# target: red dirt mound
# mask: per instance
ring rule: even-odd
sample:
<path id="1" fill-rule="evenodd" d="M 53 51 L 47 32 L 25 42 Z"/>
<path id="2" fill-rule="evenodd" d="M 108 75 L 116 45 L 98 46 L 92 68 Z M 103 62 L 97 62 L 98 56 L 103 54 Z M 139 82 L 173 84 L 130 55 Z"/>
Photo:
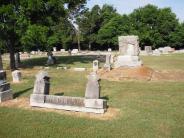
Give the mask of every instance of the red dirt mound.
<path id="1" fill-rule="evenodd" d="M 120 67 L 122 68 L 113 69 L 110 71 L 108 71 L 100 70 L 98 73 L 102 79 L 106 79 L 112 81 L 129 80 L 144 80 L 148 81 L 151 80 L 152 76 L 152 75 L 154 72 L 154 70 L 150 68 L 142 66 L 143 67 L 130 68 Z"/>

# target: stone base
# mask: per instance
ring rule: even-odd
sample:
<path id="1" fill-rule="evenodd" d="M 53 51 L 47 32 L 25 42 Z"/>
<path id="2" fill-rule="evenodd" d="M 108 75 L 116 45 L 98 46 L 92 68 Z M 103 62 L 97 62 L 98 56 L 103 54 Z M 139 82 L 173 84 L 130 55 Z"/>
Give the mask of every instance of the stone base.
<path id="1" fill-rule="evenodd" d="M 30 98 L 30 105 L 32 106 L 39 107 L 50 108 L 66 110 L 73 111 L 84 112 L 99 113 L 103 113 L 106 111 L 107 105 L 107 101 L 102 99 L 88 99 L 77 97 L 59 96 L 50 95 L 32 94 Z"/>
<path id="2" fill-rule="evenodd" d="M 13 97 L 12 90 L 11 89 L 6 91 L 0 92 L 0 103 L 4 101 L 10 100 L 14 98 Z"/>
<path id="3" fill-rule="evenodd" d="M 114 65 L 115 68 L 122 67 L 137 67 L 142 66 L 142 62 L 139 58 L 138 56 L 130 56 L 126 55 L 128 56 L 124 55 L 126 56 L 118 56 L 116 61 Z"/>

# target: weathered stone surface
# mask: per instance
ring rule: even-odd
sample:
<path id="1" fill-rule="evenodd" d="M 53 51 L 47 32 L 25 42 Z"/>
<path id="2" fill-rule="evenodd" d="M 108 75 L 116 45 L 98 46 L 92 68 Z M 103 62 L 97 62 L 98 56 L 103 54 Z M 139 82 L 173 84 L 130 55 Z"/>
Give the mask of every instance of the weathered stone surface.
<path id="1" fill-rule="evenodd" d="M 147 54 L 152 54 L 152 47 L 150 46 L 145 46 L 145 50 Z"/>
<path id="2" fill-rule="evenodd" d="M 55 47 L 53 47 L 53 51 L 56 52 L 57 50 L 57 48 Z"/>
<path id="3" fill-rule="evenodd" d="M 50 78 L 48 75 L 48 73 L 44 71 L 40 71 L 36 76 L 36 80 L 34 86 L 33 94 L 49 94 L 50 84 L 49 80 Z"/>
<path id="4" fill-rule="evenodd" d="M 132 56 L 126 55 L 124 56 L 119 56 L 118 55 L 117 60 L 114 65 L 115 68 L 122 67 L 137 67 L 142 66 L 142 62 L 139 58 L 138 56 Z"/>
<path id="5" fill-rule="evenodd" d="M 120 36 L 119 39 L 119 50 L 120 54 L 117 58 L 114 64 L 115 69 L 116 68 L 121 67 L 133 67 L 142 66 L 142 61 L 140 61 L 139 56 L 140 49 L 139 46 L 139 40 L 138 36 Z"/>
<path id="6" fill-rule="evenodd" d="M 56 64 L 56 58 L 54 57 L 52 52 L 48 52 L 47 55 L 48 56 L 47 65 L 51 65 Z"/>
<path id="7" fill-rule="evenodd" d="M 63 105 L 74 106 L 83 107 L 84 105 L 84 98 L 76 97 L 61 96 L 49 95 L 47 95 L 45 99 L 45 102 L 48 103 Z"/>
<path id="8" fill-rule="evenodd" d="M 21 71 L 17 70 L 16 70 L 12 72 L 12 76 L 14 84 L 15 83 L 19 83 L 21 80 Z"/>
<path id="9" fill-rule="evenodd" d="M 45 95 L 39 94 L 31 94 L 30 99 L 30 104 L 35 103 L 44 103 L 45 101 Z"/>
<path id="10" fill-rule="evenodd" d="M 98 75 L 94 72 L 92 73 L 88 76 L 88 82 L 86 88 L 85 94 L 85 98 L 90 99 L 99 99 L 100 95 L 99 82 L 98 83 L 99 79 Z"/>
<path id="11" fill-rule="evenodd" d="M 124 55 L 137 56 L 139 55 L 139 40 L 138 36 L 133 36 L 134 35 L 130 36 L 122 36 L 118 37 L 119 43 L 119 49 L 120 55 Z"/>
<path id="12" fill-rule="evenodd" d="M 3 66 L 1 52 L 0 55 L 0 70 L 3 70 Z"/>
<path id="13" fill-rule="evenodd" d="M 104 69 L 110 71 L 111 69 L 111 54 L 107 54 L 106 56 L 106 60 L 104 65 Z"/>
<path id="14" fill-rule="evenodd" d="M 106 110 L 107 106 L 107 102 L 106 100 L 98 99 L 88 99 L 77 97 L 60 96 L 48 95 L 32 94 L 30 100 L 30 104 L 31 106 L 42 107 L 48 108 L 59 109 L 71 111 L 89 112 L 96 113 L 104 113 Z"/>
<path id="15" fill-rule="evenodd" d="M 85 99 L 84 102 L 85 107 L 90 108 L 104 109 L 107 108 L 107 101 L 102 99 Z"/>
<path id="16" fill-rule="evenodd" d="M 12 90 L 11 89 L 1 92 L 0 93 L 0 103 L 4 101 L 5 101 L 13 99 Z"/>
<path id="17" fill-rule="evenodd" d="M 99 67 L 99 61 L 98 60 L 94 60 L 93 63 L 93 70 L 94 72 L 98 71 Z"/>

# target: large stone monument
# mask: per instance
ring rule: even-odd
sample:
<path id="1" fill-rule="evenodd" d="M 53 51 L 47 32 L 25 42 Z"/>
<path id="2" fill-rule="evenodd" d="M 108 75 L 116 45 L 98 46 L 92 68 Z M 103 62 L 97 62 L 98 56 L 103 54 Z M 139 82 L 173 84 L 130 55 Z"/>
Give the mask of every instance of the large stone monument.
<path id="1" fill-rule="evenodd" d="M 13 98 L 12 91 L 10 88 L 10 84 L 6 82 L 6 73 L 3 69 L 2 62 L 1 52 L 0 55 L 0 103 L 4 101 L 9 100 Z"/>
<path id="2" fill-rule="evenodd" d="M 103 113 L 106 111 L 107 105 L 107 101 L 102 99 L 99 99 L 99 89 L 98 78 L 96 74 L 94 73 L 90 74 L 90 75 L 86 90 L 86 98 L 80 97 L 59 96 L 53 95 L 49 95 L 49 87 L 50 89 L 49 77 L 47 73 L 42 71 L 41 72 L 40 71 L 36 77 L 36 80 L 34 86 L 33 94 L 31 94 L 30 99 L 30 105 L 36 107 L 41 107 L 50 108 L 67 110 L 76 111 L 86 112 L 99 113 Z"/>
<path id="3" fill-rule="evenodd" d="M 140 61 L 139 56 L 139 50 L 140 52 L 139 44 L 139 40 L 138 36 L 133 36 L 133 35 L 131 36 L 121 36 L 117 39 L 119 39 L 119 51 L 120 55 L 118 56 L 116 61 L 114 65 L 115 68 L 122 67 L 135 67 L 140 66 L 142 65 L 142 61 Z"/>

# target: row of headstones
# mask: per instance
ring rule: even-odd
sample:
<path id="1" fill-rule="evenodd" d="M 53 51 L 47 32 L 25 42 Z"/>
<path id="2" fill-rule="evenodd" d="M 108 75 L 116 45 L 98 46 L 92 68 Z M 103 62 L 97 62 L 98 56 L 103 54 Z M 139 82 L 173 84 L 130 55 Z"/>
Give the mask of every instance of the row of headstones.
<path id="1" fill-rule="evenodd" d="M 154 50 L 153 51 L 151 46 L 145 46 L 145 50 L 146 54 L 151 55 L 156 55 L 165 54 L 172 53 L 176 50 L 175 49 L 168 46 L 159 48 Z"/>

